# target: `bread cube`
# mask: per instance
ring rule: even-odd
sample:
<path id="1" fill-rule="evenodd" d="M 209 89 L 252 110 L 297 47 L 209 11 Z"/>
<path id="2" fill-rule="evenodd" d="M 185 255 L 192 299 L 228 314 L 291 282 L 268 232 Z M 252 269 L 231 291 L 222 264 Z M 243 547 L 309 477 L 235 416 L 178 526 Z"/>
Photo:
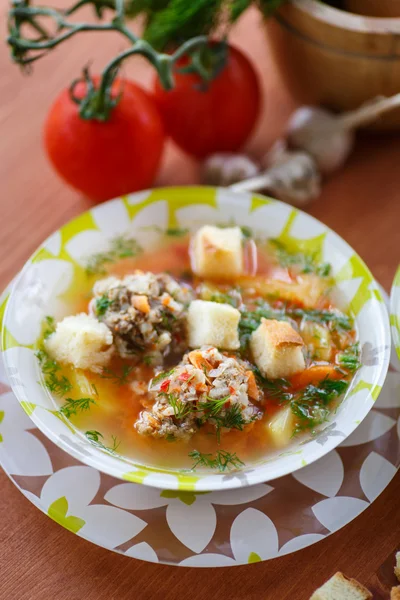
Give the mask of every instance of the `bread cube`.
<path id="1" fill-rule="evenodd" d="M 113 336 L 111 332 L 105 324 L 101 323 L 94 318 L 84 313 L 74 316 L 70 316 L 65 318 L 57 324 L 55 332 L 46 340 L 45 345 L 48 352 L 52 357 L 61 363 L 70 364 L 79 369 L 87 369 L 96 372 L 101 371 L 101 368 L 107 365 L 111 357 L 113 350 Z"/>
<path id="2" fill-rule="evenodd" d="M 400 581 L 400 552 L 397 552 L 395 556 L 396 560 L 396 565 L 394 568 L 394 573 L 397 579 Z"/>
<path id="3" fill-rule="evenodd" d="M 390 600 L 400 600 L 400 586 L 395 586 L 397 587 L 392 587 L 391 591 Z"/>
<path id="4" fill-rule="evenodd" d="M 212 279 L 232 279 L 239 276 L 243 273 L 243 249 L 242 245 L 243 237 L 240 227 L 222 228 L 207 225 L 198 230 L 193 239 L 192 254 L 192 264 L 194 273 L 201 277 Z"/>
<path id="5" fill-rule="evenodd" d="M 349 578 L 340 572 L 337 572 L 334 576 L 329 579 L 325 584 L 315 591 L 309 600 L 371 600 L 373 597 L 369 590 L 367 589 L 357 581 Z"/>
<path id="6" fill-rule="evenodd" d="M 289 377 L 305 368 L 305 362 L 302 350 L 304 343 L 301 337 L 287 321 L 268 320 L 263 318 L 260 325 L 252 334 L 250 340 L 250 347 L 256 364 L 263 376 L 272 379 Z"/>
<path id="7" fill-rule="evenodd" d="M 267 424 L 267 428 L 270 440 L 275 448 L 280 448 L 285 447 L 289 444 L 292 437 L 295 425 L 295 421 L 293 413 L 289 405 L 277 413 L 272 417 L 271 421 Z"/>
<path id="8" fill-rule="evenodd" d="M 240 312 L 229 304 L 218 303 L 209 301 L 195 300 L 190 303 L 188 314 L 188 330 L 189 346 L 192 348 L 198 348 L 204 345 L 209 345 L 226 350 L 234 350 L 239 348 L 240 344 L 238 330 L 238 325 L 240 318 Z"/>

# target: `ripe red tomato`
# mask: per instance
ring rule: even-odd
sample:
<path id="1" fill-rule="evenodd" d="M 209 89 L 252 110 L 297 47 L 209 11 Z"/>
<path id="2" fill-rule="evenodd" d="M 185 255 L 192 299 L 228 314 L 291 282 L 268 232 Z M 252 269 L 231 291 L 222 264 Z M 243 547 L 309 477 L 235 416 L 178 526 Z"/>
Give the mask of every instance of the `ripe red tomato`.
<path id="1" fill-rule="evenodd" d="M 202 81 L 197 74 L 185 74 L 177 72 L 175 76 L 175 88 L 166 92 L 156 78 L 154 85 L 155 99 L 163 119 L 167 132 L 178 146 L 190 154 L 202 158 L 215 152 L 226 151 L 237 151 L 248 138 L 255 124 L 259 113 L 261 93 L 257 75 L 251 63 L 243 53 L 234 47 L 229 46 L 227 62 L 220 74 L 207 86 L 202 85 Z"/>
<path id="2" fill-rule="evenodd" d="M 47 117 L 44 134 L 45 144 L 50 160 L 62 178 L 73 187 L 95 200 L 101 201 L 149 187 L 152 183 L 160 163 L 165 137 L 164 129 L 161 118 L 153 100 L 144 90 L 130 81 L 117 79 L 112 86 L 112 97 L 122 92 L 121 100 L 112 111 L 108 120 L 104 122 L 97 120 L 83 120 L 79 114 L 79 107 L 71 98 L 68 89 L 63 91 L 54 102 Z M 73 92 L 80 99 L 86 95 L 86 83 L 80 81 Z M 93 80 L 96 86 L 99 80 L 96 76 Z"/>

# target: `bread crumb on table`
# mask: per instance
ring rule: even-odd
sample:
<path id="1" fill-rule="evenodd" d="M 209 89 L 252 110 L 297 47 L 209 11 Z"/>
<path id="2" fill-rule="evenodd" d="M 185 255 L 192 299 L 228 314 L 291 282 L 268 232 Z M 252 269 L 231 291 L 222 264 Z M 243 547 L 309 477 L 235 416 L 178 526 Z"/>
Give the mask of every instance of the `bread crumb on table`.
<path id="1" fill-rule="evenodd" d="M 400 586 L 396 586 L 391 589 L 390 600 L 400 600 Z"/>
<path id="2" fill-rule="evenodd" d="M 397 579 L 400 581 L 400 552 L 397 552 L 395 556 L 396 560 L 396 564 L 394 568 L 394 573 Z"/>
<path id="3" fill-rule="evenodd" d="M 334 575 L 312 594 L 310 600 L 371 600 L 373 597 L 369 590 L 354 579 L 349 578 L 340 572 L 338 572 Z"/>

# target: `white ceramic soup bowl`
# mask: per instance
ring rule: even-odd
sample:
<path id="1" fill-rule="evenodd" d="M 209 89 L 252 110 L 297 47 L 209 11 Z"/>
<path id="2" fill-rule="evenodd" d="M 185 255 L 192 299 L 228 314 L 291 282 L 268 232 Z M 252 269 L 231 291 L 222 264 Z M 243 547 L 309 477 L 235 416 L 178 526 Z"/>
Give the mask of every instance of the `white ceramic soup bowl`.
<path id="1" fill-rule="evenodd" d="M 388 367 L 390 348 L 390 333 L 388 315 L 376 282 L 363 262 L 347 243 L 316 219 L 283 203 L 258 195 L 232 193 L 228 190 L 205 187 L 179 187 L 145 191 L 102 204 L 81 215 L 50 236 L 26 263 L 0 313 L 3 317 L 2 338 L 5 365 L 14 393 L 24 409 L 40 430 L 58 446 L 82 462 L 117 478 L 160 488 L 193 491 L 225 490 L 267 481 L 289 474 L 315 461 L 328 453 L 352 433 L 371 409 L 382 387 Z M 338 410 L 315 437 L 294 439 L 292 446 L 254 464 L 247 464 L 242 471 L 221 473 L 158 469 L 103 450 L 92 445 L 86 437 L 58 413 L 55 401 L 41 383 L 41 374 L 35 350 L 41 335 L 41 324 L 45 316 L 50 314 L 59 319 L 69 314 L 65 297 L 70 288 L 84 275 L 84 266 L 89 255 L 105 250 L 115 236 L 128 233 L 136 238 L 145 250 L 156 244 L 161 231 L 169 227 L 187 228 L 193 231 L 203 224 L 224 224 L 228 222 L 250 227 L 256 235 L 277 238 L 301 251 L 316 254 L 320 260 L 331 263 L 341 307 L 353 313 L 362 351 L 362 366 L 357 372 Z"/>

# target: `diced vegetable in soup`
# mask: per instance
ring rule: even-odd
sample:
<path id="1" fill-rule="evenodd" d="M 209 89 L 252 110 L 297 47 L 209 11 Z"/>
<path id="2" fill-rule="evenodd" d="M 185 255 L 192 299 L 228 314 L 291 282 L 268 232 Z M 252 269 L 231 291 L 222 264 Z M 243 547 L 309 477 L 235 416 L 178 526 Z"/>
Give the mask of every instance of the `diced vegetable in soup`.
<path id="1" fill-rule="evenodd" d="M 112 242 L 110 252 L 92 256 L 88 262 L 86 287 L 80 284 L 71 297 L 71 314 L 57 324 L 50 316 L 43 325 L 43 336 L 37 355 L 43 374 L 43 383 L 53 395 L 59 407 L 60 416 L 71 421 L 93 445 L 111 454 L 116 453 L 140 463 L 162 468 L 224 471 L 241 469 L 291 445 L 298 436 L 314 436 L 336 410 L 360 364 L 359 347 L 351 317 L 337 308 L 330 295 L 332 284 L 329 265 L 317 263 L 312 256 L 290 252 L 281 242 L 255 238 L 247 228 L 244 236 L 240 227 L 204 226 L 190 239 L 186 231 L 167 229 L 158 248 L 144 254 L 133 238 Z"/>

